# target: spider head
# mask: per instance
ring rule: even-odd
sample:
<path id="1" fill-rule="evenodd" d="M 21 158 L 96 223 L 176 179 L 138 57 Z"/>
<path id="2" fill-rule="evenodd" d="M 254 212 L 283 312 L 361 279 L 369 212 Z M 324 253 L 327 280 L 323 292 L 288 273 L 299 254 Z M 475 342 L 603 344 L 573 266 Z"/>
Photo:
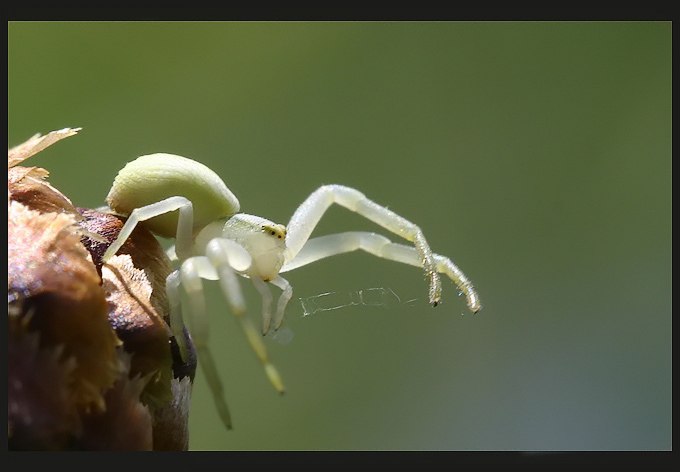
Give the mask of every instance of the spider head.
<path id="1" fill-rule="evenodd" d="M 286 226 L 253 215 L 243 214 L 236 214 L 226 222 L 222 231 L 222 237 L 233 240 L 246 249 L 252 258 L 252 263 L 247 275 L 259 277 L 265 281 L 269 281 L 276 277 L 284 261 Z"/>

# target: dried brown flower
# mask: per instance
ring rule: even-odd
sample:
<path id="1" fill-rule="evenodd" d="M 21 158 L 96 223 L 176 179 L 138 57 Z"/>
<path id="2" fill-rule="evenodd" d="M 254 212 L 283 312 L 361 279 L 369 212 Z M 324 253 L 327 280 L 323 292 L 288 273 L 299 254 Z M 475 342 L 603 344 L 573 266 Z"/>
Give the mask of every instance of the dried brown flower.
<path id="1" fill-rule="evenodd" d="M 122 226 L 121 218 L 98 211 L 74 208 L 69 199 L 45 180 L 49 172 L 41 168 L 18 166 L 24 160 L 63 138 L 74 135 L 78 130 L 69 128 L 38 136 L 8 151 L 8 440 L 10 449 L 186 449 L 188 445 L 188 410 L 195 357 L 184 365 L 172 350 L 173 342 L 168 325 L 164 281 L 172 266 L 154 236 L 140 228 L 113 259 L 102 267 L 101 256 Z"/>

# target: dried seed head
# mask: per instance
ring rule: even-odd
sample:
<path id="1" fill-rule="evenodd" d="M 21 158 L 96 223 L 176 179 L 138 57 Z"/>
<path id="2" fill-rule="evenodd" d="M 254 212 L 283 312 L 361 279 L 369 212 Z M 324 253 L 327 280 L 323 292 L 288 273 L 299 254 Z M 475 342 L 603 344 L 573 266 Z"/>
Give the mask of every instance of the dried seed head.
<path id="1" fill-rule="evenodd" d="M 78 213 L 67 197 L 46 182 L 48 171 L 34 167 L 21 167 L 16 164 L 78 130 L 64 129 L 42 137 L 38 135 L 8 151 L 8 440 L 10 449 L 152 449 L 186 449 L 188 445 L 187 424 L 191 379 L 173 380 L 172 351 L 168 328 L 163 320 L 168 311 L 163 281 L 171 269 L 167 258 L 151 233 L 135 234 L 128 246 L 129 254 L 120 255 L 102 270 L 98 248 L 106 249 L 107 231 L 115 238 L 121 225 L 118 218 L 103 214 L 88 220 Z M 195 364 L 183 368 L 193 375 Z"/>

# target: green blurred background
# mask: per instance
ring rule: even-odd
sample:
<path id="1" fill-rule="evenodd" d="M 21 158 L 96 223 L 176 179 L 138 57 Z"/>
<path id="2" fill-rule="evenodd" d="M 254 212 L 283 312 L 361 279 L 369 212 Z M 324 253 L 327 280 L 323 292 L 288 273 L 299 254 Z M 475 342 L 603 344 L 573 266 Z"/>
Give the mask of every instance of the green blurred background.
<path id="1" fill-rule="evenodd" d="M 282 398 L 273 391 L 214 284 L 210 284 L 211 346 L 217 358 L 234 421 L 234 431 L 223 430 L 200 370 L 195 384 L 190 425 L 192 449 L 358 449 L 475 450 L 670 449 L 672 445 L 672 301 L 671 24 L 656 22 L 232 22 L 10 22 L 8 26 L 8 147 L 60 127 L 83 127 L 83 131 L 28 161 L 51 170 L 50 181 L 80 206 L 100 206 L 118 169 L 138 155 L 164 151 L 196 158 L 219 173 L 241 201 L 242 210 L 284 223 L 303 199 L 322 183 L 350 184 L 421 226 L 435 251 L 450 256 L 475 283 L 485 308 L 472 316 L 451 282 L 445 280 L 443 304 L 433 309 L 426 304 L 427 284 L 420 270 L 358 253 L 340 256 L 286 274 L 295 291 L 281 334 L 264 338 L 288 390 Z M 304 316 L 301 301 L 332 291 L 338 307 L 353 294 L 387 287 L 408 304 L 373 307 L 349 306 Z M 376 227 L 343 209 L 332 207 L 315 234 Z M 244 285 L 252 318 L 259 318 L 259 297 L 250 283 Z"/>

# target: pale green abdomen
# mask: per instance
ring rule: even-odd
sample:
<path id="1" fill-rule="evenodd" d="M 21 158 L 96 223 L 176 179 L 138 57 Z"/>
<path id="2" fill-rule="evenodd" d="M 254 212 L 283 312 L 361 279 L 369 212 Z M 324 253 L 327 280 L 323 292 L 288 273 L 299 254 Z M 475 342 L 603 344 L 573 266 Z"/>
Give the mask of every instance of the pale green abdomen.
<path id="1" fill-rule="evenodd" d="M 219 218 L 225 218 L 239 211 L 239 202 L 217 174 L 207 167 L 199 163 L 177 155 L 160 153 L 142 156 L 127 164 L 118 174 L 106 199 L 109 208 L 122 215 L 128 215 L 135 209 L 175 196 L 183 196 L 193 203 L 194 228 L 198 229 Z M 145 226 L 158 235 L 169 238 L 175 237 L 177 226 L 178 210 L 144 221 Z"/>

